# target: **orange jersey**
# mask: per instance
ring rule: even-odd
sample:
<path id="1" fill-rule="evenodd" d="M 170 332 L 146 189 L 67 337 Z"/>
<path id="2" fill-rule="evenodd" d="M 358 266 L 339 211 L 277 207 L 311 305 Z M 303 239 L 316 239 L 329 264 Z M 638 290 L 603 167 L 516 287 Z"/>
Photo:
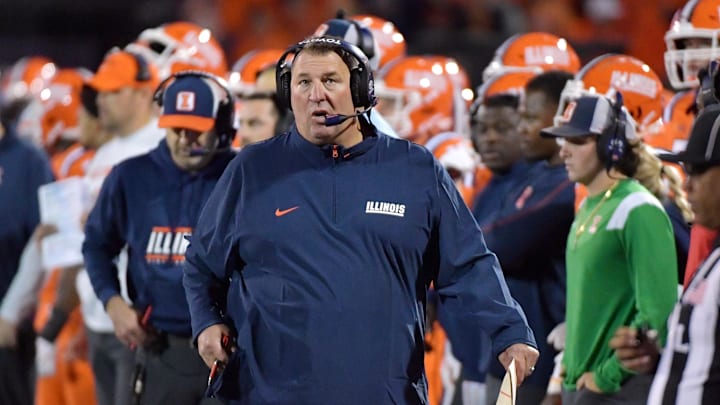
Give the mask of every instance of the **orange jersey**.
<path id="1" fill-rule="evenodd" d="M 688 286 L 691 279 L 702 262 L 705 260 L 712 250 L 713 243 L 719 235 L 718 231 L 704 227 L 698 224 L 694 224 L 691 229 L 689 252 L 685 272 L 684 287 Z"/>
<path id="2" fill-rule="evenodd" d="M 54 155 L 51 159 L 51 165 L 54 175 L 58 180 L 73 176 L 84 176 L 87 165 L 94 155 L 95 151 L 93 150 L 88 150 L 78 143 L 75 143 L 65 150 Z"/>

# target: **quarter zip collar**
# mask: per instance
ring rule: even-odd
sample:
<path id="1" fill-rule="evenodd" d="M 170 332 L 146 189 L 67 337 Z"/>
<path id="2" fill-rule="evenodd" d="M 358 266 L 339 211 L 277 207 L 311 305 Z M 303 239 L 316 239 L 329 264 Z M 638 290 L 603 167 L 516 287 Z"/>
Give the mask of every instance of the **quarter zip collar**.
<path id="1" fill-rule="evenodd" d="M 297 132 L 297 128 L 293 127 L 291 131 L 285 136 L 289 137 L 286 141 L 292 149 L 296 149 L 314 165 L 323 165 L 330 160 L 338 160 L 336 161 L 350 160 L 362 155 L 375 146 L 378 141 L 378 135 L 366 136 L 361 142 L 349 148 L 345 148 L 340 145 L 331 144 L 321 145 L 316 145 L 308 141 Z M 333 157 L 336 150 L 337 157 Z"/>

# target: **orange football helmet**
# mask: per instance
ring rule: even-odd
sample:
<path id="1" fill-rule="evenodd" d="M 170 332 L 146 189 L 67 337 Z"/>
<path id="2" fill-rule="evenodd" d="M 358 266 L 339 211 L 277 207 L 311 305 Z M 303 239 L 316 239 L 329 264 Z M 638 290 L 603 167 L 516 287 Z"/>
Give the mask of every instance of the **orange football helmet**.
<path id="1" fill-rule="evenodd" d="M 177 72 L 185 70 L 198 70 L 207 72 L 224 78 L 227 74 L 227 64 L 224 51 L 210 30 L 192 23 L 182 21 L 165 24 L 155 28 L 143 30 L 134 42 L 126 46 L 127 51 L 138 53 L 157 66 L 162 80 Z"/>
<path id="2" fill-rule="evenodd" d="M 232 68 L 228 77 L 228 85 L 230 90 L 234 93 L 239 95 L 252 93 L 255 89 L 256 80 L 259 74 L 267 69 L 274 68 L 284 52 L 282 49 L 259 49 L 248 52 L 236 61 Z"/>
<path id="3" fill-rule="evenodd" d="M 476 93 L 475 103 L 482 102 L 493 96 L 500 95 L 508 95 L 523 96 L 526 84 L 538 73 L 529 71 L 508 71 L 492 77 L 479 86 Z"/>
<path id="4" fill-rule="evenodd" d="M 720 34 L 720 23 L 719 18 L 720 0 L 691 0 L 675 13 L 665 37 L 666 51 L 664 55 L 666 72 L 671 85 L 676 89 L 693 88 L 699 85 L 697 74 L 700 68 L 706 67 L 710 60 L 720 58 L 720 47 L 718 43 Z"/>
<path id="5" fill-rule="evenodd" d="M 0 96 L 2 101 L 1 105 L 8 105 L 17 101 L 26 100 L 33 98 L 37 98 L 42 90 L 46 87 L 47 83 L 57 72 L 57 66 L 49 59 L 42 56 L 31 56 L 22 58 L 17 61 L 10 67 L 6 70 L 2 72 L 0 88 Z"/>
<path id="6" fill-rule="evenodd" d="M 492 77 L 507 71 L 527 71 L 537 73 L 548 70 L 561 70 L 576 74 L 580 68 L 580 61 L 576 52 L 565 39 L 548 33 L 540 32 L 530 32 L 532 33 L 518 34 L 514 35 L 505 41 L 496 51 L 492 60 L 483 72 L 483 82 L 487 82 Z"/>
<path id="7" fill-rule="evenodd" d="M 616 92 L 621 92 L 623 100 L 623 104 L 635 121 L 639 131 L 651 130 L 652 126 L 661 125 L 663 110 L 663 85 L 657 74 L 644 62 L 631 56 L 620 54 L 606 54 L 597 57 L 584 66 L 575 76 L 574 80 L 578 86 L 591 92 L 596 92 L 613 98 Z"/>
<path id="8" fill-rule="evenodd" d="M 76 140 L 79 136 L 79 114 L 81 103 L 81 95 L 83 83 L 93 75 L 90 71 L 83 69 L 60 69 L 40 93 L 39 100 L 32 101 L 29 107 L 24 110 L 20 117 L 18 125 L 18 131 L 22 136 L 29 137 L 31 141 L 45 148 L 51 155 L 55 146 L 60 139 Z"/>
<path id="9" fill-rule="evenodd" d="M 377 48 L 379 56 L 378 65 L 378 69 L 381 69 L 390 62 L 398 58 L 406 55 L 406 43 L 403 35 L 399 32 L 394 24 L 389 21 L 373 15 L 356 15 L 349 18 L 358 22 L 362 25 L 370 29 L 374 39 L 377 43 Z"/>
<path id="10" fill-rule="evenodd" d="M 687 90 L 674 95 L 664 106 L 663 119 L 664 124 L 660 130 L 650 134 L 645 134 L 644 139 L 647 144 L 655 148 L 671 151 L 677 153 L 685 150 L 692 125 L 694 121 L 695 115 L 693 106 L 695 102 L 695 91 Z"/>
<path id="11" fill-rule="evenodd" d="M 452 79 L 437 56 L 407 56 L 395 60 L 380 71 L 375 90 L 379 101 L 376 107 L 400 136 L 423 145 L 427 140 L 438 133 L 455 130 L 456 126 L 462 124 L 457 121 L 458 107 L 465 111 L 465 107 L 457 104 L 460 99 Z"/>
<path id="12" fill-rule="evenodd" d="M 452 132 L 444 132 L 429 139 L 425 146 L 443 166 L 448 171 L 463 199 L 468 206 L 472 205 L 476 192 L 476 182 L 475 177 L 480 166 L 480 159 L 471 142 L 468 138 L 459 134 Z"/>

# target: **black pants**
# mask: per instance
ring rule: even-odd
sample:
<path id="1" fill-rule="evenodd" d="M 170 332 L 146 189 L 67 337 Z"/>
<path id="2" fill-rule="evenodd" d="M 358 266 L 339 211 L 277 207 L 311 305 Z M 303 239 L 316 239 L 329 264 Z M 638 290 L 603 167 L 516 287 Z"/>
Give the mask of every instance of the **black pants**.
<path id="1" fill-rule="evenodd" d="M 618 392 L 611 394 L 598 394 L 586 389 L 578 391 L 563 391 L 562 396 L 562 401 L 563 405 L 601 405 L 606 404 L 629 405 L 645 405 L 649 395 L 649 391 L 653 376 L 640 374 L 631 377 L 623 384 Z"/>
<path id="2" fill-rule="evenodd" d="M 17 347 L 13 349 L 4 348 L 0 350 L 0 404 L 31 405 L 34 403 L 33 386 L 32 381 L 33 375 L 35 348 L 35 335 L 30 321 L 19 324 L 18 328 Z"/>
<path id="3" fill-rule="evenodd" d="M 209 374 L 209 370 L 199 355 L 198 351 L 190 343 L 190 338 L 169 337 L 162 350 L 144 350 L 144 353 L 138 353 L 136 359 L 144 363 L 144 374 L 143 391 L 140 397 L 140 403 L 150 405 L 162 404 L 171 405 L 211 405 L 222 404 L 217 399 L 203 398 Z"/>

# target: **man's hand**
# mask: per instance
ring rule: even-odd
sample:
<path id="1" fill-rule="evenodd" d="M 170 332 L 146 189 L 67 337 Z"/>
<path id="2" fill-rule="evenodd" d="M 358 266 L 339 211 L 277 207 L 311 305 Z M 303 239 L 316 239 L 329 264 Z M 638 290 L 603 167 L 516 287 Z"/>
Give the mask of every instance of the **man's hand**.
<path id="1" fill-rule="evenodd" d="M 138 313 L 118 294 L 109 300 L 106 306 L 106 310 L 113 323 L 115 334 L 121 342 L 130 347 L 135 347 L 142 346 L 146 342 L 147 336 L 146 332 L 140 324 Z"/>
<path id="2" fill-rule="evenodd" d="M 639 373 L 649 373 L 653 371 L 657 364 L 660 354 L 657 342 L 657 333 L 654 331 L 649 331 L 644 337 L 636 328 L 626 327 L 619 327 L 608 344 L 613 349 L 622 366 L 627 369 Z"/>
<path id="3" fill-rule="evenodd" d="M 216 324 L 210 326 L 201 332 L 197 340 L 199 353 L 206 365 L 210 368 L 216 360 L 225 363 L 229 361 L 228 350 L 222 347 L 222 340 L 223 336 L 230 336 L 230 331 L 228 326 L 224 324 Z M 235 351 L 236 347 L 230 347 L 229 351 Z"/>
<path id="4" fill-rule="evenodd" d="M 15 348 L 17 345 L 17 330 L 16 326 L 12 323 L 4 319 L 0 318 L 0 348 Z"/>
<path id="5" fill-rule="evenodd" d="M 517 385 L 520 386 L 526 377 L 530 375 L 534 371 L 534 367 L 539 357 L 539 351 L 531 346 L 520 343 L 512 345 L 499 355 L 498 359 L 507 371 L 507 369 L 514 358 L 517 376 Z"/>
<path id="6" fill-rule="evenodd" d="M 603 392 L 599 389 L 594 380 L 594 372 L 586 372 L 577 380 L 576 385 L 576 390 L 579 391 L 584 388 L 596 393 L 601 393 Z"/>

